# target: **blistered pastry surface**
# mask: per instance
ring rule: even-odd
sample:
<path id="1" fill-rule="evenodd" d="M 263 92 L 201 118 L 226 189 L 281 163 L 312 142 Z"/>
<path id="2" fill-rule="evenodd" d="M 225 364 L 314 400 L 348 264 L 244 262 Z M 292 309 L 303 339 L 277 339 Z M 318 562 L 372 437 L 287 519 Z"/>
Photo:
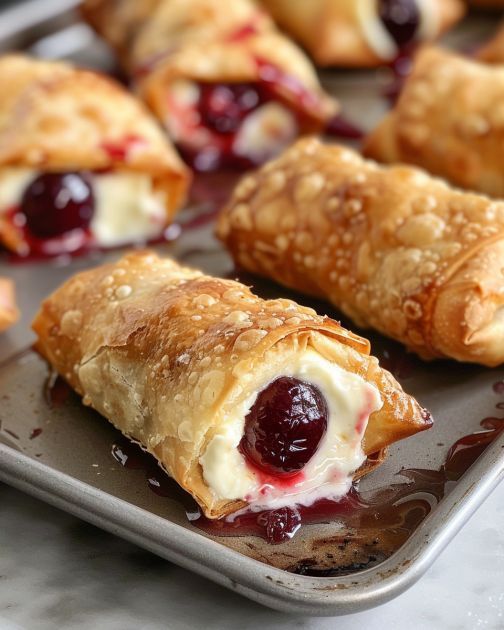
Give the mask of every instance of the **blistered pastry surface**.
<path id="1" fill-rule="evenodd" d="M 496 285 L 501 274 L 501 257 L 482 255 L 488 249 L 493 253 L 504 235 L 504 203 L 456 190 L 418 169 L 405 166 L 382 167 L 347 148 L 324 145 L 312 138 L 301 141 L 254 174 L 244 177 L 235 190 L 233 198 L 220 217 L 217 232 L 239 265 L 307 293 L 327 298 L 360 325 L 374 328 L 401 341 L 424 357 L 446 356 L 489 363 L 499 362 L 488 340 L 482 347 L 468 345 L 472 332 L 491 320 L 503 299 Z M 455 281 L 455 292 L 460 298 L 457 312 L 449 315 L 436 307 L 441 292 Z M 504 358 L 501 346 L 497 354 Z M 439 336 L 440 328 L 447 332 Z"/>
<path id="2" fill-rule="evenodd" d="M 243 386 L 249 374 L 257 374 L 270 352 L 292 353 L 310 346 L 340 366 L 361 376 L 378 388 L 383 401 L 383 408 L 371 416 L 363 443 L 365 453 L 376 452 L 389 443 L 429 426 L 416 402 L 404 393 L 391 375 L 380 368 L 376 359 L 368 356 L 369 344 L 331 320 L 285 299 L 263 301 L 240 283 L 210 277 L 149 253 L 130 254 L 119 262 L 76 275 L 44 302 L 33 326 L 39 338 L 37 347 L 55 368 L 92 406 L 109 419 L 124 433 L 137 440 L 160 460 L 169 473 L 204 506 L 207 513 L 215 516 L 231 511 L 236 505 L 216 500 L 203 480 L 199 459 L 222 414 L 250 392 Z"/>

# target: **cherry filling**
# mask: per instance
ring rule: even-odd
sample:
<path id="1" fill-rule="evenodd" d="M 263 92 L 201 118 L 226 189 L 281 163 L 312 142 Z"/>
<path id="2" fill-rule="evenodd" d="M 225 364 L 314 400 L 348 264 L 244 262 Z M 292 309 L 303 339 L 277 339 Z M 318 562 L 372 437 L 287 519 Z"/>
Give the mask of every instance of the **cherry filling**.
<path id="1" fill-rule="evenodd" d="M 202 84 L 198 110 L 201 120 L 204 125 L 220 134 L 226 134 L 235 133 L 239 128 L 245 117 L 268 99 L 261 93 L 259 87 L 253 84 Z"/>
<path id="2" fill-rule="evenodd" d="M 260 84 L 252 83 L 225 83 L 219 84 L 199 83 L 200 95 L 195 107 L 197 124 L 194 128 L 185 130 L 186 142 L 182 141 L 179 148 L 185 160 L 197 171 L 204 172 L 217 170 L 222 168 L 244 170 L 254 167 L 257 162 L 250 156 L 238 154 L 235 149 L 236 138 L 246 117 L 259 107 L 268 101 L 275 100 L 274 94 L 268 89 Z M 191 142 L 191 135 L 197 132 L 198 128 L 205 128 L 212 136 L 201 147 L 199 142 L 193 146 Z"/>
<path id="3" fill-rule="evenodd" d="M 313 124 L 308 113 L 319 108 L 320 104 L 318 96 L 309 90 L 296 78 L 285 73 L 280 69 L 258 58 L 256 62 L 259 73 L 259 80 L 255 82 L 241 83 L 198 83 L 199 95 L 196 102 L 188 108 L 186 104 L 177 101 L 176 97 L 171 97 L 170 107 L 173 117 L 178 119 L 179 128 L 175 135 L 180 137 L 179 148 L 185 160 L 197 171 L 213 171 L 221 168 L 237 170 L 249 169 L 272 157 L 293 139 L 292 135 L 297 133 L 299 129 Z M 290 112 L 291 118 L 284 126 L 274 117 L 263 122 L 265 135 L 269 140 L 263 151 L 257 149 L 247 152 L 237 147 L 236 140 L 248 116 L 263 105 L 271 102 L 283 103 Z M 288 106 L 280 93 L 288 93 L 296 103 L 296 107 Z M 206 131 L 206 136 L 201 134 L 202 129 Z"/>
<path id="4" fill-rule="evenodd" d="M 240 449 L 251 464 L 271 475 L 282 477 L 291 476 L 299 472 L 314 455 L 327 428 L 328 416 L 327 403 L 317 387 L 295 378 L 281 376 L 261 391 L 246 418 L 244 435 L 240 443 Z"/>
<path id="5" fill-rule="evenodd" d="M 57 237 L 76 229 L 87 230 L 94 212 L 95 202 L 91 183 L 84 173 L 47 173 L 40 175 L 32 181 L 25 191 L 21 202 L 20 211 L 25 218 L 26 229 L 35 237 L 41 239 L 47 239 Z"/>
<path id="6" fill-rule="evenodd" d="M 398 48 L 403 48 L 413 40 L 416 34 L 420 24 L 420 13 L 416 0 L 378 0 L 378 11 L 380 18 L 386 29 L 394 40 Z"/>

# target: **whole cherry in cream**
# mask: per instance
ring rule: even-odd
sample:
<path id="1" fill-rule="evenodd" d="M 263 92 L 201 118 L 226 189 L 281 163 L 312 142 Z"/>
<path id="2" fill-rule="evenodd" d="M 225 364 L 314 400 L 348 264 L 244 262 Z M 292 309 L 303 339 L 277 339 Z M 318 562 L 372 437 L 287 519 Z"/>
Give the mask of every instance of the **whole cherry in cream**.
<path id="1" fill-rule="evenodd" d="M 239 448 L 252 464 L 268 474 L 275 476 L 290 476 L 298 473 L 314 455 L 327 428 L 328 416 L 327 403 L 318 388 L 311 384 L 292 377 L 280 377 L 271 383 L 260 393 L 245 420 L 245 431 Z"/>

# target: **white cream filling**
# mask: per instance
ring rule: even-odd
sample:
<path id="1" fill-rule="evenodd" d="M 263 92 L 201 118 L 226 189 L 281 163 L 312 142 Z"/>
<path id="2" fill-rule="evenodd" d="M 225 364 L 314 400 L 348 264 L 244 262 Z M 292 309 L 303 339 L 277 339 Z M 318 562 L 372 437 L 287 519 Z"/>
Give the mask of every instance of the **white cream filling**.
<path id="1" fill-rule="evenodd" d="M 152 180 L 147 174 L 118 172 L 111 173 L 91 173 L 91 178 L 95 203 L 95 210 L 90 226 L 90 230 L 97 244 L 104 247 L 116 246 L 132 242 L 141 242 L 160 236 L 166 221 L 165 199 L 163 192 L 153 190 Z M 15 168 L 7 168 L 0 171 L 0 214 L 20 205 L 25 189 L 40 172 L 31 169 Z"/>
<path id="2" fill-rule="evenodd" d="M 288 505 L 309 505 L 322 498 L 339 499 L 347 493 L 351 485 L 353 472 L 366 460 L 361 445 L 362 439 L 370 414 L 382 406 L 381 398 L 377 389 L 359 376 L 343 369 L 327 360 L 312 349 L 308 348 L 297 356 L 295 360 L 281 369 L 273 378 L 264 383 L 240 405 L 236 406 L 228 417 L 224 418 L 218 433 L 212 439 L 200 459 L 205 481 L 218 499 L 239 499 L 247 501 L 252 510 L 273 509 Z M 329 415 L 327 429 L 316 452 L 293 483 L 279 481 L 261 474 L 248 464 L 238 447 L 244 433 L 245 418 L 260 392 L 271 382 L 281 376 L 291 376 L 312 384 L 319 388 L 327 403 Z"/>
<path id="3" fill-rule="evenodd" d="M 357 0 L 356 7 L 361 28 L 367 43 L 377 56 L 385 60 L 393 60 L 399 52 L 398 47 L 384 25 L 378 13 L 377 6 L 378 0 Z M 436 37 L 440 30 L 439 15 L 439 11 L 435 0 L 416 0 L 420 15 L 420 22 L 416 37 L 416 39 L 424 40 Z"/>
<path id="4" fill-rule="evenodd" d="M 239 155 L 247 156 L 255 162 L 261 162 L 274 156 L 291 143 L 298 136 L 298 126 L 295 115 L 280 103 L 272 101 L 260 106 L 245 118 L 237 134 L 234 144 L 234 150 Z"/>

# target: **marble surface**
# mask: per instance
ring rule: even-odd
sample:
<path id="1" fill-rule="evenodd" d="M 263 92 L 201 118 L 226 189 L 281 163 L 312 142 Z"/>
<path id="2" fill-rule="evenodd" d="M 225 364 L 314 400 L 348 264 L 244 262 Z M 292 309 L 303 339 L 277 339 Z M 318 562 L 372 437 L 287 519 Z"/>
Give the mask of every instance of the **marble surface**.
<path id="1" fill-rule="evenodd" d="M 498 487 L 423 578 L 408 591 L 396 599 L 376 609 L 336 619 L 299 617 L 271 611 L 155 556 L 0 483 L 0 630 L 91 629 L 119 630 L 196 629 L 284 630 L 298 628 L 318 630 L 363 628 L 367 630 L 424 629 L 460 630 L 482 628 L 495 630 L 504 628 L 504 485 Z"/>

